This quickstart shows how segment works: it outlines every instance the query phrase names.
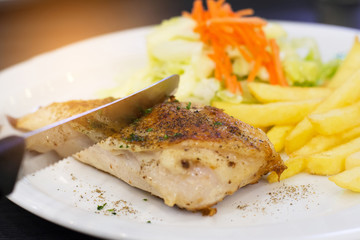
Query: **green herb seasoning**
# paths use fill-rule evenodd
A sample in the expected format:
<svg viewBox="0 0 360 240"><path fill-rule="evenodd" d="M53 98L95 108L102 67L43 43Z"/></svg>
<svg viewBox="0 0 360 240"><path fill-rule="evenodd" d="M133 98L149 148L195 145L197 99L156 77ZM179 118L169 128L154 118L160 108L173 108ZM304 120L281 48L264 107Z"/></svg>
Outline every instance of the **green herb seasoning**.
<svg viewBox="0 0 360 240"><path fill-rule="evenodd" d="M164 136L165 141L167 138L168 140L168 135L166 133Z"/></svg>
<svg viewBox="0 0 360 240"><path fill-rule="evenodd" d="M180 106L177 106L177 110L180 110Z"/></svg>
<svg viewBox="0 0 360 240"><path fill-rule="evenodd" d="M102 204L104 205L99 205L97 206L97 210L101 210L108 204L106 203Z"/></svg>
<svg viewBox="0 0 360 240"><path fill-rule="evenodd" d="M132 124L136 124L141 120L138 118L136 119L132 122Z"/></svg>
<svg viewBox="0 0 360 240"><path fill-rule="evenodd" d="M106 211L113 212L115 211L114 207L113 209L109 209Z"/></svg>
<svg viewBox="0 0 360 240"><path fill-rule="evenodd" d="M149 220L146 222L150 224L152 222Z"/></svg>
<svg viewBox="0 0 360 240"><path fill-rule="evenodd" d="M146 132L150 132L154 130L152 128L148 128L146 131Z"/></svg>
<svg viewBox="0 0 360 240"><path fill-rule="evenodd" d="M144 141L144 138L136 134L132 133L127 140L133 142L137 142Z"/></svg>
<svg viewBox="0 0 360 240"><path fill-rule="evenodd" d="M148 201L148 199L144 198L143 201Z"/></svg>
<svg viewBox="0 0 360 240"><path fill-rule="evenodd" d="M213 123L215 124L213 125L218 126L220 126L224 123L217 121Z"/></svg>
<svg viewBox="0 0 360 240"><path fill-rule="evenodd" d="M148 114L152 112L152 108L149 108L144 111L146 115L147 114Z"/></svg>
<svg viewBox="0 0 360 240"><path fill-rule="evenodd" d="M119 148L123 148L123 145L120 145Z"/></svg>
<svg viewBox="0 0 360 240"><path fill-rule="evenodd" d="M186 107L186 109L190 110L191 106L191 102L190 101Z"/></svg>

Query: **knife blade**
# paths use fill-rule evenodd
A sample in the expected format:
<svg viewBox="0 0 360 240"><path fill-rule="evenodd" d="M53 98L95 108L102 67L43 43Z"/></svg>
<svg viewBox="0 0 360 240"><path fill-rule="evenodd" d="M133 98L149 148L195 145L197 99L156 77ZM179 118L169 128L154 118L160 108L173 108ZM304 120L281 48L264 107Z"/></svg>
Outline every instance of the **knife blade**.
<svg viewBox="0 0 360 240"><path fill-rule="evenodd" d="M46 137L46 132L67 123L77 120L86 119L90 114L101 113L101 120L111 124L114 129L120 129L130 123L144 113L144 110L152 107L158 103L165 101L168 97L174 94L178 86L179 80L179 75L172 75L128 96L73 116L59 121L33 131L22 133L15 131L6 125L2 126L2 131L6 137L0 139L0 197L9 194L13 191L19 171L23 162L23 159L25 151L26 141L38 134L44 134Z"/></svg>

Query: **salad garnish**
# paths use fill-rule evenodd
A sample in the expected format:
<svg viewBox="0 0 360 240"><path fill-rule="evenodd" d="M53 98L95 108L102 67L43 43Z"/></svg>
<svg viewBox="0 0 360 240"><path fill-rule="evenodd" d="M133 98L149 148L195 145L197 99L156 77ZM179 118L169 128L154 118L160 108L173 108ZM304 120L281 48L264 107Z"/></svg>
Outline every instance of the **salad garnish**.
<svg viewBox="0 0 360 240"><path fill-rule="evenodd" d="M282 24L255 16L252 9L233 11L230 5L223 0L207 0L207 10L201 0L195 0L192 10L166 20L154 27L146 37L147 47L147 65L126 81L122 81L120 86L110 90L103 91L102 96L124 97L173 74L179 74L181 80L175 97L180 101L206 104L210 104L215 101L222 101L235 104L240 103L259 103L249 91L248 82L258 82L283 87L290 86L313 87L326 85L329 79L333 76L342 60L335 56L332 60L324 63L321 58L319 48L315 40L311 37L289 38L286 30Z"/></svg>
<svg viewBox="0 0 360 240"><path fill-rule="evenodd" d="M203 4L201 0L195 0L191 14L186 12L182 15L190 17L196 21L196 25L194 32L199 33L201 41L211 46L213 52L207 55L215 62L215 78L221 82L224 82L225 87L232 93L236 93L241 92L241 85L234 73L232 63L227 51L228 46L236 47L247 62L254 66L248 75L247 80L249 82L253 81L258 73L261 67L265 67L269 75L269 83L285 86L289 85L285 79L281 64L279 48L274 38L268 39L266 36L263 28L267 23L264 19L253 16L253 9L246 9L234 12L229 4L222 0L207 0L208 11L204 9Z"/></svg>

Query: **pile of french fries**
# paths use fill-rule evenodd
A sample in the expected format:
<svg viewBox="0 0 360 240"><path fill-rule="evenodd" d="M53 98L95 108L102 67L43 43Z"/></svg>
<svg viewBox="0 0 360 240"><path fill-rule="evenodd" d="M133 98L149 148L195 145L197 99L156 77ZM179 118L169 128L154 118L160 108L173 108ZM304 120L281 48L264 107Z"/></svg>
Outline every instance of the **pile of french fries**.
<svg viewBox="0 0 360 240"><path fill-rule="evenodd" d="M265 130L276 151L286 153L287 158L285 162L288 168L278 177L274 171L267 176L267 180L271 183L288 178L302 172L307 172L311 174L330 176L329 179L339 186L353 191L360 192L360 41L356 38L352 47L333 78L324 87L284 87L254 82L248 83L249 92L262 104L234 104L223 102L213 102L214 106L222 109L230 115L254 126Z"/></svg>

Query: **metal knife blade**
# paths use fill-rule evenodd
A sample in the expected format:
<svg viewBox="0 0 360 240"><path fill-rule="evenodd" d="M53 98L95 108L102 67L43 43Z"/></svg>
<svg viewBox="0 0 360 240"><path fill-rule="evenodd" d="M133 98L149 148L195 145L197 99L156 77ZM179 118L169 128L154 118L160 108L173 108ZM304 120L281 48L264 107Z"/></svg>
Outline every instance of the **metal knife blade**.
<svg viewBox="0 0 360 240"><path fill-rule="evenodd" d="M179 75L173 75L155 83L150 86L128 96L85 112L57 122L33 131L15 135L11 135L14 131L3 126L4 135L10 135L0 140L0 197L11 193L14 187L24 155L26 141L37 134L46 134L47 131L69 122L83 118L87 118L91 114L101 111L101 118L105 121L112 124L110 125L116 129L120 129L141 115L144 111L144 110L152 107L158 103L165 101L168 97L174 94L178 86L179 80Z"/></svg>

